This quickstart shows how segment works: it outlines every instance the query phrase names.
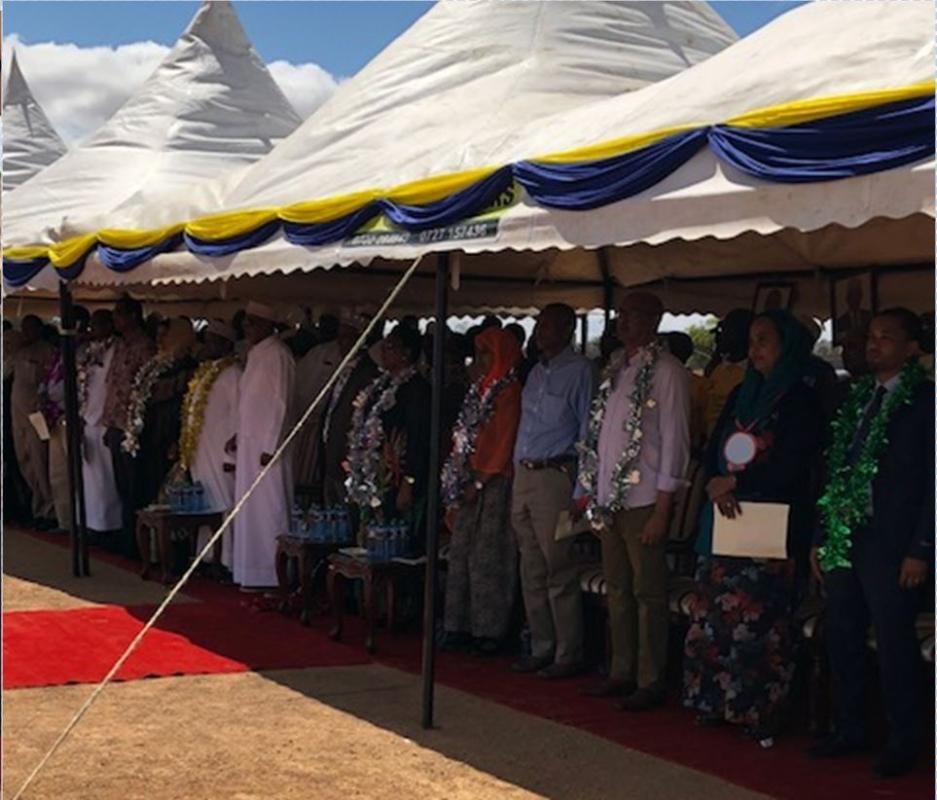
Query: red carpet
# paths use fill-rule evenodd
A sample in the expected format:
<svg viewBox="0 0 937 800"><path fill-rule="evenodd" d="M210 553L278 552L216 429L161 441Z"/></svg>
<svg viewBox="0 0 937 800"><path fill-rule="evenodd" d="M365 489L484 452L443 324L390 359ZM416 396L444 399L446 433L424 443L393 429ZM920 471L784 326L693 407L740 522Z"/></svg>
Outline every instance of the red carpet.
<svg viewBox="0 0 937 800"><path fill-rule="evenodd" d="M363 664L370 660L362 650L329 641L323 633L310 631L277 614L256 615L229 605L195 602L171 606L116 675L118 680L188 674L228 673L255 670ZM26 611L3 614L4 689L100 682L145 622L154 608L93 607L63 611Z"/></svg>
<svg viewBox="0 0 937 800"><path fill-rule="evenodd" d="M581 697L577 691L591 679L551 682L510 673L508 659L482 659L442 653L437 662L437 682L514 709L587 731L630 748L718 776L735 784L785 800L828 800L832 798L918 800L934 797L933 760L927 757L912 775L895 781L880 781L871 776L871 757L819 763L805 758L806 737L793 735L781 738L772 750L762 750L731 729L707 730L694 727L691 713L682 711L674 698L667 708L638 716L612 711L608 702ZM345 643L333 643L325 636L330 620L319 616L308 629L276 613L252 614L239 607L241 596L235 589L196 579L184 592L202 601L172 606L118 675L122 681L154 676L362 664L370 661L363 648L363 625L359 619L346 617ZM4 689L99 681L148 617L153 608L100 607L67 611L14 612L3 614ZM379 631L377 661L416 674L420 669L420 638L414 634L391 636ZM441 716L437 721L442 728L458 725L458 721ZM104 555L105 560L130 567L130 562Z"/></svg>

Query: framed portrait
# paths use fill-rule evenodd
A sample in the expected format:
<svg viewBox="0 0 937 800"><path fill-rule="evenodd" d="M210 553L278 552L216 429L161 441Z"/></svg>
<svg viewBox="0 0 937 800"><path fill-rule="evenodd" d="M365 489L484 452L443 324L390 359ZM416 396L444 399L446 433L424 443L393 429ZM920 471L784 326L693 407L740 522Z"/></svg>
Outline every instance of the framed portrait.
<svg viewBox="0 0 937 800"><path fill-rule="evenodd" d="M752 308L753 313L757 314L769 310L776 309L789 310L792 304L794 287L792 283L759 283L756 288Z"/></svg>
<svg viewBox="0 0 937 800"><path fill-rule="evenodd" d="M840 276L831 281L831 315L833 322L833 345L840 345L864 343L868 326L876 310L875 276L871 270Z"/></svg>

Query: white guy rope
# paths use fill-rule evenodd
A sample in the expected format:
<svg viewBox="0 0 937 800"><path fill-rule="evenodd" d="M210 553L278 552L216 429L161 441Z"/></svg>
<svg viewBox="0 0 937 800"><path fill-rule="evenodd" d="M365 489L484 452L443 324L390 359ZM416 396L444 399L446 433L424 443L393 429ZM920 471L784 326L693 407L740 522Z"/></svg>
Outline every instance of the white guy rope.
<svg viewBox="0 0 937 800"><path fill-rule="evenodd" d="M12 799L19 800L114 676L123 665L164 611L188 580L202 560L222 535L256 488L280 458L291 442L332 387L343 370L348 366L420 264L423 256L418 256L401 278L348 353L276 451L268 464L262 468L256 479L236 504L185 572L107 674L85 701L42 759L31 772Z"/></svg>

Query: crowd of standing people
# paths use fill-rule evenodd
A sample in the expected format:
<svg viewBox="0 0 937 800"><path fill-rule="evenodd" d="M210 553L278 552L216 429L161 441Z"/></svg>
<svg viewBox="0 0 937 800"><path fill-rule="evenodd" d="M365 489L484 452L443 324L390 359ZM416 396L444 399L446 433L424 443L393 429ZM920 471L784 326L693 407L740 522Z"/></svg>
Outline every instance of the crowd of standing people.
<svg viewBox="0 0 937 800"><path fill-rule="evenodd" d="M696 530L696 590L683 655L683 702L703 725L739 724L766 747L781 730L796 664L794 611L807 592L822 591L826 599L829 657L835 679L836 732L810 752L819 759L848 755L866 747L864 650L869 624L875 632L889 738L875 769L886 777L910 770L917 752L919 660L913 623L932 575L934 528L934 386L918 361L924 340L919 317L902 307L882 311L869 320L863 359L851 352L851 374L843 381L812 353L817 327L782 310L729 312L718 324L712 361L701 376L684 366L694 347L684 334L659 332L665 307L653 293L632 292L624 296L597 363L571 348L577 318L569 306L551 304L540 313L533 337L492 317L465 335L447 335L444 399L445 461L439 481L449 538L443 646L488 655L504 650L512 633L516 596L521 596L530 645L511 668L549 681L573 677L585 671L581 567L572 530L586 524L600 541L612 639L608 678L584 690L626 712L647 712L665 703L669 629L667 544L671 515L693 459L702 464L706 494ZM416 318L405 318L346 360L369 320L349 310L295 330L281 325L275 310L254 301L230 322L210 320L197 332L188 318L145 319L139 302L123 298L112 311L78 312L78 380L86 519L99 542L131 557L149 559L148 541L135 537L135 513L165 499L166 487L181 479L203 484L210 508L229 510L254 486L223 544L221 562L261 610L264 591L276 585L276 536L288 531L295 493L306 492L325 507L350 506L362 534L374 522L400 521L417 551L425 530L429 476L432 328L421 334ZM70 527L64 431L62 356L52 331L31 315L5 337L5 483L8 512L43 529ZM750 503L776 503L788 507L786 558L764 559L719 553L712 535L719 519L742 519ZM348 360L284 457L270 464L295 423L344 361Z"/></svg>

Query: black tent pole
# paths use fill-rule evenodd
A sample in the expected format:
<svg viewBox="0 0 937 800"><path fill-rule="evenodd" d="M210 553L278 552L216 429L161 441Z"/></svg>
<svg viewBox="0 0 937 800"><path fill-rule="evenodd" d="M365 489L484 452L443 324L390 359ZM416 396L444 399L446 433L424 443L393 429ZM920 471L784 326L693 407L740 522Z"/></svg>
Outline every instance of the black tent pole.
<svg viewBox="0 0 937 800"><path fill-rule="evenodd" d="M73 576L80 577L82 573L79 520L77 502L77 486L74 435L78 428L77 415L77 396L75 375L76 371L74 318L70 291L66 282L62 280L59 285L60 309L64 374L65 380L65 406L66 442L70 508L71 514L71 528L70 532Z"/></svg>
<svg viewBox="0 0 937 800"><path fill-rule="evenodd" d="M435 650L436 622L435 618L440 514L440 488L442 419L445 359L445 347L448 295L449 267L449 253L440 253L437 259L435 294L435 330L433 344L432 395L429 471L427 494L427 526L426 547L427 559L425 576L422 665L422 728L427 729L433 727L434 706Z"/></svg>

